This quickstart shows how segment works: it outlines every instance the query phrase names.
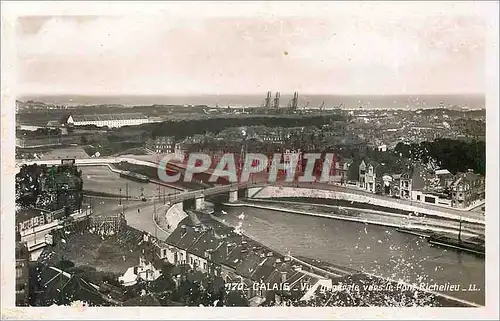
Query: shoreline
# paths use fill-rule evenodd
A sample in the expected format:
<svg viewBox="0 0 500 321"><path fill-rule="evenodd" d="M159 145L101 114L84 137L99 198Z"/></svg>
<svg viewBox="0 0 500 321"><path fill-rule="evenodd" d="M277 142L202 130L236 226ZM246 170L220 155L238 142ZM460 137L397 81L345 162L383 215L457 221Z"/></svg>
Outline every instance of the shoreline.
<svg viewBox="0 0 500 321"><path fill-rule="evenodd" d="M352 211L357 211L366 214L376 215L385 217L389 218L390 217L403 219L416 218L422 218L422 222L424 219L433 220L438 220L441 222L453 222L458 223L459 221L452 219L439 217L435 217L431 215L423 216L421 217L417 215L412 217L411 214L405 214L373 209L351 206L313 203L304 201L293 201L282 199L274 199L254 198L252 199L248 199L247 202L258 202L267 203L284 204L304 206L316 206L325 208L340 209ZM463 227L461 232L468 231L472 233L477 232L472 229ZM441 226L429 222L426 226L432 226L437 227ZM484 225L480 223L467 223L470 224L475 224L479 226ZM342 217L347 216L337 213L333 213L341 216ZM363 203L356 203L359 204L365 204Z"/></svg>
<svg viewBox="0 0 500 321"><path fill-rule="evenodd" d="M310 186L306 187L286 186L267 186L254 194L248 196L247 200L258 199L266 200L271 199L276 199L281 200L285 198L294 199L318 199L325 200L329 199L349 201L355 202L361 204L371 204L372 206L390 208L392 213L395 209L400 211L421 213L428 217L457 221L460 220L465 223L481 224L485 225L485 217L476 213L464 212L451 209L446 210L433 206L424 206L424 204L412 204L412 202L407 200L394 200L390 198L382 197L374 194L370 195L348 188L341 187L324 189L318 186L314 187Z"/></svg>
<svg viewBox="0 0 500 321"><path fill-rule="evenodd" d="M365 219L332 214L323 214L304 211L295 210L281 207L273 206L261 205L249 203L233 203L223 202L222 205L230 207L249 207L282 212L301 215L313 216L332 219L341 220L374 225L391 227L394 228L403 228L412 230L417 231L421 231L425 232L430 230L434 232L444 232L458 235L458 231L435 227L429 226L412 224L407 226L401 224L379 221L371 219ZM470 236L472 237L478 235L473 233L462 232L461 234L465 236Z"/></svg>

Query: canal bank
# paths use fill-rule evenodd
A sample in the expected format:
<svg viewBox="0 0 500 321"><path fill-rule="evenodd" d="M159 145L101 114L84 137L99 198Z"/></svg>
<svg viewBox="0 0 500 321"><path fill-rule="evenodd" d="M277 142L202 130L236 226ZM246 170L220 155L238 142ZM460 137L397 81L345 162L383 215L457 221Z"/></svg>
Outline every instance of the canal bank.
<svg viewBox="0 0 500 321"><path fill-rule="evenodd" d="M334 187L330 190L322 189L299 187L277 186L267 186L265 187L252 189L248 194L248 198L255 199L299 198L320 199L340 200L359 203L364 203L376 206L423 214L428 217L453 220L461 220L464 222L479 224L484 224L485 220L484 215L480 213L461 211L454 209L426 205L416 202L412 202L389 198L367 193L360 194L360 192L348 191L344 189Z"/></svg>
<svg viewBox="0 0 500 321"><path fill-rule="evenodd" d="M328 205L321 205L308 203L266 199L251 199L244 202L232 203L223 203L223 205L230 207L245 207L284 212L294 214L312 216L370 224L398 228L404 228L408 230L413 230L417 232L436 233L444 233L452 235L459 235L460 223L450 220L442 220L413 215L415 216L378 211L353 207L344 207ZM484 233L484 229L480 225L471 227L461 227L461 235L465 237L474 237Z"/></svg>
<svg viewBox="0 0 500 321"><path fill-rule="evenodd" d="M423 288L436 284L438 289L440 285L450 284L455 286L443 287L443 294L482 305L485 299L484 282L484 259L471 255L434 247L421 237L397 232L395 227L360 223L359 221L333 220L329 217L314 215L291 215L285 212L255 207L239 206L237 207L224 207L227 214L220 216L228 225L237 226L249 236L257 241L275 248L283 253L291 253L294 257L301 256L313 258L395 281L421 285Z"/></svg>

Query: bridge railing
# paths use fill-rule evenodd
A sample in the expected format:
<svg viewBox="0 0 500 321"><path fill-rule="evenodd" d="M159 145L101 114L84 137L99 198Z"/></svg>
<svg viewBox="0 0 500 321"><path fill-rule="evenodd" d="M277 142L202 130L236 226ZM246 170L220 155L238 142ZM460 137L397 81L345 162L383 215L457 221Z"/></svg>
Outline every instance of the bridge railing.
<svg viewBox="0 0 500 321"><path fill-rule="evenodd" d="M267 186L267 183L253 182L247 182L245 183L237 183L226 185L212 187L201 190L189 191L183 192L169 196L169 201L174 202L178 202L186 200L200 197L204 197L208 195L211 195L219 193L228 192L232 190L237 190L250 187L256 187Z"/></svg>

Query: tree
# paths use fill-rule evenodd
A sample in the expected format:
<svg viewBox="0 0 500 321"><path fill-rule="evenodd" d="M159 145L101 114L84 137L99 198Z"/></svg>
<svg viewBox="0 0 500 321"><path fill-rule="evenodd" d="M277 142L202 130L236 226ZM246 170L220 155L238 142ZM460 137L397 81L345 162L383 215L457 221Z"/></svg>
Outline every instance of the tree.
<svg viewBox="0 0 500 321"><path fill-rule="evenodd" d="M63 259L59 261L56 265L56 267L64 271L66 271L74 267L75 265L72 261L66 260L63 257Z"/></svg>
<svg viewBox="0 0 500 321"><path fill-rule="evenodd" d="M228 291L224 297L224 306L241 307L248 307L249 303L243 292L239 291Z"/></svg>

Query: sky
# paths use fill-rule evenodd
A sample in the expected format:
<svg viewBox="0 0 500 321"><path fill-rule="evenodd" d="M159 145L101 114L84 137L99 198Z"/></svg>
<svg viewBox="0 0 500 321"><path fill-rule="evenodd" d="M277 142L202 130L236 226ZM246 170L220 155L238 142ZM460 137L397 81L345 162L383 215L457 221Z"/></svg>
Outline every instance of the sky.
<svg viewBox="0 0 500 321"><path fill-rule="evenodd" d="M18 18L16 27L17 89L20 94L156 95L231 94L261 94L268 91L299 92L311 94L443 94L485 93L485 72L486 24L484 7L481 3L453 2L435 3L385 2L344 3L340 2L274 3L251 2L239 4L229 3L182 3L163 4L159 10L115 10L108 8L91 11L79 10L66 10L63 15L36 15L36 11Z"/></svg>

